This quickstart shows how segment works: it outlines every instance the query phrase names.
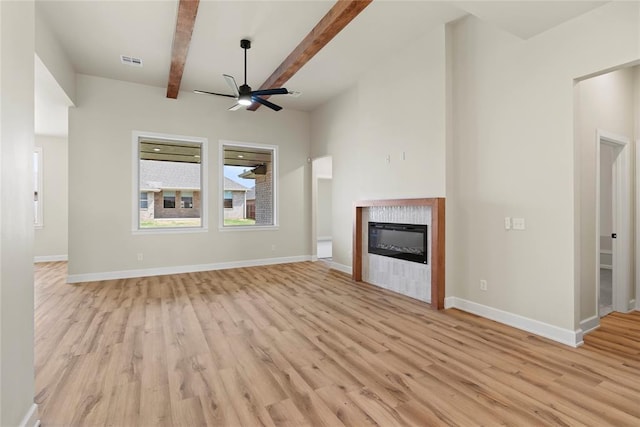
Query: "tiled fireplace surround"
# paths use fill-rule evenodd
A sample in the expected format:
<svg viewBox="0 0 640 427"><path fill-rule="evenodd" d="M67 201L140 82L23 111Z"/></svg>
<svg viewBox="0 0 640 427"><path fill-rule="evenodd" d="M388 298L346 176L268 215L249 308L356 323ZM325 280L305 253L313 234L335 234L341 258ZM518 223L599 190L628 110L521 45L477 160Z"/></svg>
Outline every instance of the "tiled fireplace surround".
<svg viewBox="0 0 640 427"><path fill-rule="evenodd" d="M363 201L355 203L354 234L353 278L357 281L363 281L414 298L430 303L433 308L442 309L444 305L444 198L431 198L427 199L404 199ZM427 225L427 243L428 265L368 253L368 221L378 222L416 224Z"/></svg>

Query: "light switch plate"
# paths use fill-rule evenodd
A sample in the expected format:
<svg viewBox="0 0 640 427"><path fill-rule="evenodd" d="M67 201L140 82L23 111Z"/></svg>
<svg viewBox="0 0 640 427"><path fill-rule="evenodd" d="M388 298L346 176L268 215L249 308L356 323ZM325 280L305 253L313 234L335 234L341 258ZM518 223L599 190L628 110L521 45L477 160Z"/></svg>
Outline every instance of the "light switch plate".
<svg viewBox="0 0 640 427"><path fill-rule="evenodd" d="M513 218L512 224L514 230L525 230L525 219L523 218Z"/></svg>
<svg viewBox="0 0 640 427"><path fill-rule="evenodd" d="M505 217L504 220L504 224L505 230L510 230L511 228L511 218L509 217Z"/></svg>

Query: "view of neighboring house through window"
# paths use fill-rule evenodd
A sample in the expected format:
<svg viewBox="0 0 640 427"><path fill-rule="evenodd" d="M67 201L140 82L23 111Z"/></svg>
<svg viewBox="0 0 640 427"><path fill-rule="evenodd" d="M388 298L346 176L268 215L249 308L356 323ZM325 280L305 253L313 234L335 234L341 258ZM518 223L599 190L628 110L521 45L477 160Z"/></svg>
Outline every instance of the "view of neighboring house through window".
<svg viewBox="0 0 640 427"><path fill-rule="evenodd" d="M33 197L34 203L34 225L37 227L43 227L43 196L42 157L42 147L35 147L33 155L33 173L34 193Z"/></svg>
<svg viewBox="0 0 640 427"><path fill-rule="evenodd" d="M137 143L138 163L138 186L137 190L138 198L137 204L138 229L203 228L203 212L205 208L203 182L204 170L202 161L204 152L203 142L164 138L153 136L138 135Z"/></svg>
<svg viewBox="0 0 640 427"><path fill-rule="evenodd" d="M223 173L221 185L222 195L222 226L226 227L249 226L277 226L276 203L277 147L267 145L238 143L223 141L220 146L221 169Z"/></svg>

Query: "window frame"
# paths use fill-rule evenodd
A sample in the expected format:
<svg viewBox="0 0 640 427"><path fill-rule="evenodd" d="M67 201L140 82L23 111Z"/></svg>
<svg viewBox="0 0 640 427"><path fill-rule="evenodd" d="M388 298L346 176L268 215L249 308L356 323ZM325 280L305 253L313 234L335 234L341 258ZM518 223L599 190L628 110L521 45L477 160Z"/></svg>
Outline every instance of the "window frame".
<svg viewBox="0 0 640 427"><path fill-rule="evenodd" d="M37 154L37 176L35 173L35 162L32 166L32 170L34 175L34 204L35 202L35 192L37 187L38 197L37 202L38 200L37 208L34 207L35 218L34 219L34 227L41 230L44 226L43 204L44 198L43 184L44 180L43 177L44 173L43 168L43 147L35 146L32 154Z"/></svg>
<svg viewBox="0 0 640 427"><path fill-rule="evenodd" d="M218 167L219 171L218 182L218 215L219 219L218 224L218 229L223 232L244 231L275 230L279 230L279 204L278 181L279 174L278 165L278 146L274 145L250 142L244 142L228 140L219 140L218 151ZM224 147L230 147L253 148L264 150L270 150L272 154L272 186L273 208L273 224L267 225L242 225L224 226L224 213L225 209L224 204Z"/></svg>
<svg viewBox="0 0 640 427"><path fill-rule="evenodd" d="M192 191L180 191L180 209L193 209L194 204L193 202L194 196L194 192ZM190 204L190 206L185 206L185 198L187 198L191 199ZM185 194L189 194L187 195L185 197Z"/></svg>
<svg viewBox="0 0 640 427"><path fill-rule="evenodd" d="M177 191L173 190L163 190L162 193L163 209L175 209L177 208L176 203L177 195ZM173 206L167 206L167 199L169 198L173 198Z"/></svg>
<svg viewBox="0 0 640 427"><path fill-rule="evenodd" d="M224 190L223 193L223 208L226 209L233 209L233 192L231 191ZM229 198L226 197L228 192L232 196ZM227 206L227 200L231 201L229 202L230 206Z"/></svg>
<svg viewBox="0 0 640 427"><path fill-rule="evenodd" d="M208 232L208 160L208 138L204 137L177 135L153 132L133 130L132 136L132 234L136 235L157 234L184 234ZM140 139L149 138L168 142L200 144L200 165L201 169L200 180L200 218L201 222L199 227L184 227L140 228L140 164L139 145Z"/></svg>

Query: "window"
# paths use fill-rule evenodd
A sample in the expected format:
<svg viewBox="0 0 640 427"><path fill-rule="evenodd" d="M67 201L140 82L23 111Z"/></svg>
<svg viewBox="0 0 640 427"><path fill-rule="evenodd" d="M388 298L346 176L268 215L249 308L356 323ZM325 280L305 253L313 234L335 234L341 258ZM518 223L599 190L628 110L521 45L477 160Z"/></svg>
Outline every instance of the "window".
<svg viewBox="0 0 640 427"><path fill-rule="evenodd" d="M34 193L33 197L34 205L34 224L37 228L41 228L43 225L43 189L42 148L40 147L35 147L33 155L33 173Z"/></svg>
<svg viewBox="0 0 640 427"><path fill-rule="evenodd" d="M193 192L188 191L185 191L181 192L181 208L185 208L189 209L193 208Z"/></svg>
<svg viewBox="0 0 640 427"><path fill-rule="evenodd" d="M277 227L276 193L277 161L277 147L268 145L240 143L225 141L221 141L219 146L221 163L220 190L222 206L220 217L220 228L255 227Z"/></svg>
<svg viewBox="0 0 640 427"><path fill-rule="evenodd" d="M140 209L148 209L148 193L146 192L141 192L140 195Z"/></svg>
<svg viewBox="0 0 640 427"><path fill-rule="evenodd" d="M176 203L175 191L165 191L167 190L163 191L163 208L167 209L171 209L175 208Z"/></svg>
<svg viewBox="0 0 640 427"><path fill-rule="evenodd" d="M134 184L135 206L133 226L133 232L157 232L200 231L206 230L206 178L206 139L201 138L148 133L133 131L134 156L134 176L138 178Z"/></svg>
<svg viewBox="0 0 640 427"><path fill-rule="evenodd" d="M232 191L224 191L224 208L233 208L233 195Z"/></svg>

